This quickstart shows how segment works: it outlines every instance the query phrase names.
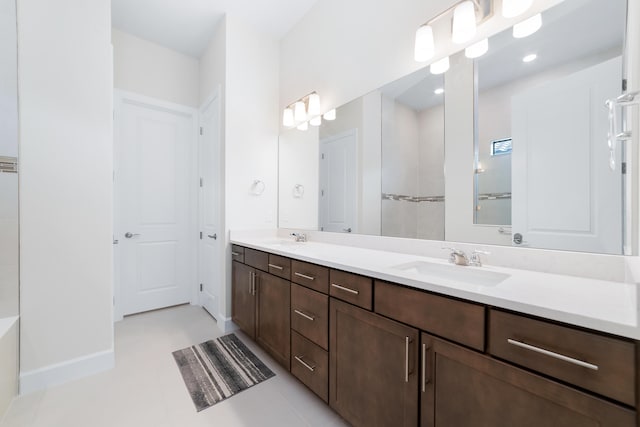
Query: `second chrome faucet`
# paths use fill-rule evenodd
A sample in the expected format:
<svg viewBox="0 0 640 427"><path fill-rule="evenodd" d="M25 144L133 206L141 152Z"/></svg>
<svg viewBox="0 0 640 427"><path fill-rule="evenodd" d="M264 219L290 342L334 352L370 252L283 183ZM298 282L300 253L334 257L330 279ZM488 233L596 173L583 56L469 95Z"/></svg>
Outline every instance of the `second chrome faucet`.
<svg viewBox="0 0 640 427"><path fill-rule="evenodd" d="M482 267L482 260L480 256L481 254L487 255L491 253L485 251L474 249L471 254L471 256L467 256L465 252L459 249L451 247L442 248L450 251L449 262L456 265L465 266L471 266Z"/></svg>

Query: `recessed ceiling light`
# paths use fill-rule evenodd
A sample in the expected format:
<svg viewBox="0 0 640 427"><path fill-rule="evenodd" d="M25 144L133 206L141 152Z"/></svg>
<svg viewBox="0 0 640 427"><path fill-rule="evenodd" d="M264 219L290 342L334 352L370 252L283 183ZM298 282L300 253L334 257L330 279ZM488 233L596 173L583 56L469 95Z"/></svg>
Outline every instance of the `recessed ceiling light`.
<svg viewBox="0 0 640 427"><path fill-rule="evenodd" d="M437 95L443 94L444 93L444 89L442 88L438 88L434 90L434 93Z"/></svg>
<svg viewBox="0 0 640 427"><path fill-rule="evenodd" d="M527 55L521 60L526 63L534 61L537 57L537 55L535 54L531 54Z"/></svg>

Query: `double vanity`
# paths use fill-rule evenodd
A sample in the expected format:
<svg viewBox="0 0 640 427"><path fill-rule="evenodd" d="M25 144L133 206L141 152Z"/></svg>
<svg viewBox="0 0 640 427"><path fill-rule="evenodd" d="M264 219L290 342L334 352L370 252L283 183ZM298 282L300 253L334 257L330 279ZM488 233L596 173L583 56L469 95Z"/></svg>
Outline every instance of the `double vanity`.
<svg viewBox="0 0 640 427"><path fill-rule="evenodd" d="M232 288L233 322L352 425L359 426L546 426L638 426L638 357L637 298L636 285L488 266L477 267L453 265L442 259L316 242L296 242L291 239L232 234L233 278Z"/></svg>

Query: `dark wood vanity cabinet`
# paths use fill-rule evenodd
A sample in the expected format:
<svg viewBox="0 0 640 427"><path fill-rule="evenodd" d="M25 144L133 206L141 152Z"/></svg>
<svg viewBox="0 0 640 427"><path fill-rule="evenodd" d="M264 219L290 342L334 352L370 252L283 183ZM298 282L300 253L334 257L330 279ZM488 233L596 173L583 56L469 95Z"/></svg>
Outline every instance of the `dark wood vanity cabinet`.
<svg viewBox="0 0 640 427"><path fill-rule="evenodd" d="M421 425L427 427L469 426L486 427L594 426L609 427L636 426L636 413L633 411L487 356L423 333L421 339L422 366L421 389Z"/></svg>
<svg viewBox="0 0 640 427"><path fill-rule="evenodd" d="M330 378L329 398L331 407L354 426L398 426L415 427L418 422L418 402L417 398L418 374L418 330L335 299L331 297L330 306Z"/></svg>
<svg viewBox="0 0 640 427"><path fill-rule="evenodd" d="M232 319L247 335L253 339L266 350L281 364L289 371L290 365L290 282L286 279L272 275L260 269L268 270L270 266L268 253L245 248L243 252L245 264L238 261L232 261Z"/></svg>
<svg viewBox="0 0 640 427"><path fill-rule="evenodd" d="M640 342L515 313L470 301L462 300L250 249L234 247L233 276L233 320L302 382L354 426L492 427L589 426L640 427L637 413Z"/></svg>

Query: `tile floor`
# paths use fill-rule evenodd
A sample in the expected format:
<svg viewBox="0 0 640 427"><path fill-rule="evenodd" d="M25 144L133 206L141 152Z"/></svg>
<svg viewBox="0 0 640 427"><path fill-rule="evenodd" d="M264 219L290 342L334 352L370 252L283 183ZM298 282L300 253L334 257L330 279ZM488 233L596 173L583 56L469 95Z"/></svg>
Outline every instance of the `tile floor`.
<svg viewBox="0 0 640 427"><path fill-rule="evenodd" d="M253 342L240 332L235 332L277 375L268 380L198 413L195 409L171 353L176 350L214 338L221 334L214 321L202 308L186 305L128 317L115 325L116 367L110 371L17 398L1 422L0 427L180 427L203 426L227 427L244 426L343 426L348 425L322 401L282 368Z"/></svg>

